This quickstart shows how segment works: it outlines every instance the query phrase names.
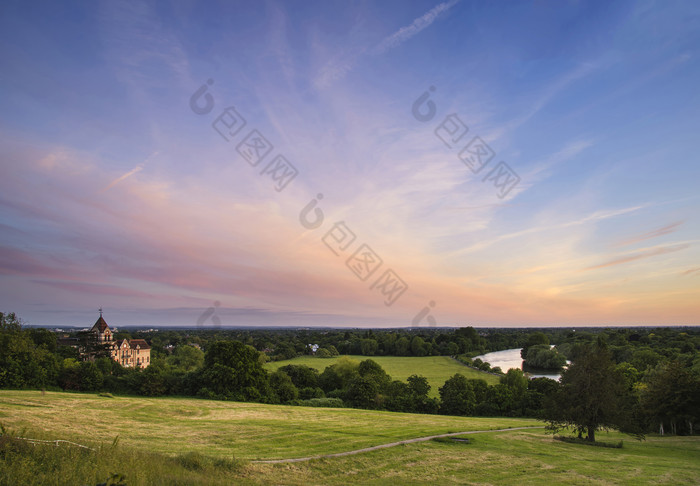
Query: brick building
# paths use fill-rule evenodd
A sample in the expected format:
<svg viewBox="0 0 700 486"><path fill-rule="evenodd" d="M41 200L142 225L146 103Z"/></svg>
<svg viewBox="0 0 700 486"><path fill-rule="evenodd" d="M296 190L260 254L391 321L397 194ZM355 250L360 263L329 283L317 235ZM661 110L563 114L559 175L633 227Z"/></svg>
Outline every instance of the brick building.
<svg viewBox="0 0 700 486"><path fill-rule="evenodd" d="M146 341L142 339L123 339L118 341L114 341L112 332L108 325L102 316L102 312L100 309L100 317L89 331L93 336L93 341L97 344L108 345L111 358L118 362L122 367L132 367L145 368L150 365L150 347Z"/></svg>

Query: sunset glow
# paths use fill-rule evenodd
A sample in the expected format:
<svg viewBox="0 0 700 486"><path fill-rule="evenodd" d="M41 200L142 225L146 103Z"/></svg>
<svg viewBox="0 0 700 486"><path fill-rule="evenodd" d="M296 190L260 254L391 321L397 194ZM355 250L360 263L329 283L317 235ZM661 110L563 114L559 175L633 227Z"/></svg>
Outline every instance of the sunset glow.
<svg viewBox="0 0 700 486"><path fill-rule="evenodd" d="M207 4L178 2L171 6L119 2L87 3L71 8L48 1L42 9L24 2L5 2L0 8L0 153L0 311L19 313L29 324L90 326L101 306L110 325L191 326L215 302L223 326L266 325L381 327L428 326L428 314L438 326L697 325L700 314L700 166L697 147L700 128L699 3L689 2L462 2L265 2ZM246 160L244 140L253 129L273 146L261 161ZM370 275L348 260L365 244L382 260ZM494 153L481 169L464 149L477 135ZM500 188L497 167L502 160L519 181ZM383 278L398 277L408 288L383 286ZM231 106L241 118L220 117Z"/></svg>

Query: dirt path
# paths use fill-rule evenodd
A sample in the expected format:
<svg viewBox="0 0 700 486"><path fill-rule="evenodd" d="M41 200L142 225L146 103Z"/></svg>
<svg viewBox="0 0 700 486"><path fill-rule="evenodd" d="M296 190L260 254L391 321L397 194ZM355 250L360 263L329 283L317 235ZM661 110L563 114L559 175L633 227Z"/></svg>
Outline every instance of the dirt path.
<svg viewBox="0 0 700 486"><path fill-rule="evenodd" d="M544 426L531 426L529 427L520 427L500 429L459 432L442 434L399 441L370 447L349 451L331 454L312 456L299 458L287 459L257 460L249 461L253 463L276 464L281 463L286 463L303 462L316 459L327 458L341 457L392 447L400 445L426 441L438 438L480 433L513 431L529 429L540 429Z"/></svg>

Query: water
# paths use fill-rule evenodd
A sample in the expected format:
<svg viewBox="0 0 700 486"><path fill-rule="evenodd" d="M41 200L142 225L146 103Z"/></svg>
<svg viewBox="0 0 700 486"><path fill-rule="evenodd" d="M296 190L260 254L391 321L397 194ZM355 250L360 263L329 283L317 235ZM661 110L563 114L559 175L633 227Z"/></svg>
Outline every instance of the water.
<svg viewBox="0 0 700 486"><path fill-rule="evenodd" d="M511 368L522 369L523 360L520 355L521 348L516 348L493 352L478 356L474 359L478 358L485 362L487 362L493 367L500 367L505 372ZM544 377L557 380L562 376L558 373L528 373L531 378Z"/></svg>

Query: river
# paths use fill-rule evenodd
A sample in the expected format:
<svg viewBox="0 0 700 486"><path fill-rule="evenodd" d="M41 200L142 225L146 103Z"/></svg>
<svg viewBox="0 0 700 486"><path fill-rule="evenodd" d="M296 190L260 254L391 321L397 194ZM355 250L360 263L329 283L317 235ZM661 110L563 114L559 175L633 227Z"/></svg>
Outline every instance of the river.
<svg viewBox="0 0 700 486"><path fill-rule="evenodd" d="M521 348L517 348L493 352L478 356L474 359L478 358L485 362L487 362L493 367L500 367L504 373L509 369L512 368L522 369L523 360L520 355ZM544 377L557 380L561 377L560 373L527 373L531 378Z"/></svg>

